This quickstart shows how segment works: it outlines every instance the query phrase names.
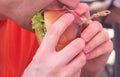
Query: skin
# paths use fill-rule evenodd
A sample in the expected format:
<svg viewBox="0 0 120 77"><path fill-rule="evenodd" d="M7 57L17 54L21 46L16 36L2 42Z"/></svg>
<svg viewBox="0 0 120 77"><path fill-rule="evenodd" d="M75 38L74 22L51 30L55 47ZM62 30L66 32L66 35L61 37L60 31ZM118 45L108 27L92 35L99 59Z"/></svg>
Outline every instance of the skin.
<svg viewBox="0 0 120 77"><path fill-rule="evenodd" d="M35 0L37 1L31 0L32 1L28 0L9 0L11 1L7 0L1 0L0 5L0 9L2 9L0 12L0 19L9 18L13 20L15 22L22 27L31 31L32 31L31 24L31 18L39 11L44 8L46 8L50 7L51 4L52 8L54 7L59 8L60 8L61 5L64 5L71 8L72 9L76 7L78 5L79 1L80 0L66 0L68 1L64 0ZM75 2L74 3L74 4L71 3Z"/></svg>
<svg viewBox="0 0 120 77"><path fill-rule="evenodd" d="M58 52L56 52L55 48L57 43L60 36L73 20L74 18L75 17L71 14L66 14L64 15L53 24L50 30L49 30L45 36L41 45L34 57L31 63L26 69L23 75L23 77L74 77L72 76L77 77L79 77L81 70L81 69L85 63L86 61L86 57L84 53L82 51L83 47L84 49L85 44L84 40L83 40L80 38L78 38L73 41L63 49ZM67 20L70 18L72 20ZM55 39L53 40L50 39ZM46 45L47 43L47 47ZM43 73L44 71L44 75ZM61 23L62 22L64 23ZM75 75L77 76L74 76Z"/></svg>
<svg viewBox="0 0 120 77"><path fill-rule="evenodd" d="M81 37L74 40L68 45L63 49L58 52L55 51L55 47L60 36L69 25L70 24L74 21L75 17L73 14L67 13L59 18L56 22L52 24L52 26L49 30L45 36L41 45L38 49L36 53L31 62L25 70L22 76L23 77L79 77L81 74L81 77L95 77L101 69L102 68L103 68L106 63L106 61L108 58L113 48L113 45L109 37L107 32L103 30L102 26L99 22L95 21L90 21L89 20L88 25L85 30L81 33ZM30 24L32 16L40 10L44 8L46 8L51 5L54 5L51 3L55 0L48 0L44 1L44 0L39 1L19 0L11 0L13 1L2 0L0 3L0 8L2 9L0 12L0 14L1 20L7 17L10 18L22 27L26 28L27 29L32 30L30 26ZM81 4L77 7L76 7L78 0L69 0L74 2L75 4L76 5L72 6L72 10L74 7L76 11L79 16L85 17L89 17L89 15L88 6L85 4ZM64 1L63 0L59 0L60 4L63 5L63 4L71 8L71 4L65 0L65 3L63 3ZM60 8L57 5L53 7L55 7ZM96 65L96 67L94 66L92 65ZM28 6L31 5L33 6ZM83 72L86 71L88 72ZM11 4L12 2L12 6ZM41 2L41 6L40 4Z"/></svg>
<svg viewBox="0 0 120 77"><path fill-rule="evenodd" d="M81 38L84 40L86 45L85 46L83 50L83 51L86 55L86 60L87 60L85 65L82 69L81 77L97 77L95 76L99 73L106 63L111 52L113 48L113 44L109 37L108 33L104 30L101 24L102 23L100 23L97 21L88 21L88 25L89 24L86 28L81 34ZM88 7L89 8L86 4L81 4L77 7L80 9L76 9L76 12L81 16L89 17ZM82 9L82 7L79 7L82 6L86 8ZM87 74L86 72L87 70Z"/></svg>
<svg viewBox="0 0 120 77"><path fill-rule="evenodd" d="M80 77L95 77L101 70L104 66L113 48L113 45L109 37L107 32L103 30L102 26L99 22L95 21L89 21L88 24L89 24L87 28L82 32L81 37L74 40L68 45L65 48L58 52L55 51L55 47L61 34L62 34L67 27L69 27L68 25L72 23L74 15L73 17L72 14L65 14L53 24L52 23L52 28L48 31L42 43L40 48L38 50L31 63L26 69L23 75L23 77L35 77L39 76L44 77ZM81 4L77 7L84 6L85 8L83 9L76 9L76 12L80 15L84 15L85 17L89 17L88 12L88 8L86 4ZM47 72L45 74L41 74L41 72L45 72L43 71ZM74 64L74 66L72 65L70 64ZM94 66L95 64L96 66L96 67ZM59 23L62 22L64 23ZM55 40L50 40L53 39ZM46 46L47 43L47 48ZM109 44L109 48L108 46ZM82 13L81 11L82 10ZM70 19L72 20L69 20ZM68 67L70 68L67 68Z"/></svg>
<svg viewBox="0 0 120 77"><path fill-rule="evenodd" d="M103 68L106 63L111 52L113 48L112 41L110 40L107 32L103 30L101 24L96 21L92 22L91 23L88 28L89 29L85 29L81 36L85 41L87 43L84 49L83 50L86 54L87 61L85 66L83 68L81 77L89 77L87 76L92 77L96 77L97 73L99 73L102 68ZM84 72L86 71L89 73ZM97 27L94 27L95 26ZM92 29L93 28L95 29Z"/></svg>

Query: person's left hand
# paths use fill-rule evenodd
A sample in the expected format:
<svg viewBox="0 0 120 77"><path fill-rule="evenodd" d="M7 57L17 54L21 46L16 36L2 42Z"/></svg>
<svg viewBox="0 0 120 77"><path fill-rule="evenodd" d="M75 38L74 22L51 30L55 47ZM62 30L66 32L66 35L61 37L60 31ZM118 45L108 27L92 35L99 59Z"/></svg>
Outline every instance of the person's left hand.
<svg viewBox="0 0 120 77"><path fill-rule="evenodd" d="M86 53L87 62L83 69L82 68L82 72L81 77L94 77L97 73L101 71L101 70L105 65L111 52L113 48L113 46L112 42L109 37L107 32L103 29L101 24L99 22L95 21L90 21L90 22L87 28L82 32L81 37L82 38L86 41L86 45L83 51L85 52L83 53Z"/></svg>

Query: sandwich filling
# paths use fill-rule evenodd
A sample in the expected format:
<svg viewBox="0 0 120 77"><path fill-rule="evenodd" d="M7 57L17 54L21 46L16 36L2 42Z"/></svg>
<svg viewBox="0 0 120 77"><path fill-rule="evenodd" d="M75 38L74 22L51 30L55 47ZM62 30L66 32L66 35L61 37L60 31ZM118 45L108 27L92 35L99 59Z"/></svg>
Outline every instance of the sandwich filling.
<svg viewBox="0 0 120 77"><path fill-rule="evenodd" d="M44 36L47 31L44 19L44 11L43 10L37 13L37 14L33 16L32 21L32 29L38 29L38 35L42 37Z"/></svg>

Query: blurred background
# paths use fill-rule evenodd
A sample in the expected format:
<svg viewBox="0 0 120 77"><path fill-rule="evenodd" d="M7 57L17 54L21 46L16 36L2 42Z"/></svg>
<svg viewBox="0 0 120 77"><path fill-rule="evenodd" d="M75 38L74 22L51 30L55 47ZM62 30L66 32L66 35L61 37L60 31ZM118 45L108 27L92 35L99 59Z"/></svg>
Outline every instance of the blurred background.
<svg viewBox="0 0 120 77"><path fill-rule="evenodd" d="M96 12L102 11L108 9L106 10L111 10L111 9L113 5L113 0L80 0L80 2L87 3L89 6L90 13L92 14ZM102 71L100 73L98 77L115 77L115 63L116 59L115 61L116 54L114 49L113 52L112 52L106 65ZM113 39L114 41L114 32L113 23L116 23L114 22L109 21L108 23L108 19L110 18L106 18L109 16L105 17L102 17L98 19L96 19L102 23L105 30L108 31L109 35L112 41ZM113 18L111 17L110 17L111 19Z"/></svg>

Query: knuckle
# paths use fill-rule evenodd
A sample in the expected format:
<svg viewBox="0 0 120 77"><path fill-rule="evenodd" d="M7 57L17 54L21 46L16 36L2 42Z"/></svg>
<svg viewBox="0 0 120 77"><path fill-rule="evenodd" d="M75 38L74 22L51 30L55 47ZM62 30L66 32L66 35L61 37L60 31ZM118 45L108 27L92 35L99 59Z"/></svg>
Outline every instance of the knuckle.
<svg viewBox="0 0 120 77"><path fill-rule="evenodd" d="M86 56L82 51L81 53L81 61L80 62L82 68L86 63Z"/></svg>
<svg viewBox="0 0 120 77"><path fill-rule="evenodd" d="M109 40L109 36L108 32L103 30L101 33L102 38L106 40L104 41L108 41Z"/></svg>
<svg viewBox="0 0 120 77"><path fill-rule="evenodd" d="M58 29L53 28L55 29L48 30L50 31L46 33L45 38L52 40L55 38L56 38L59 33L57 30Z"/></svg>
<svg viewBox="0 0 120 77"><path fill-rule="evenodd" d="M74 47L77 48L81 48L79 47L84 48L85 44L84 40L80 38L77 38L75 41Z"/></svg>
<svg viewBox="0 0 120 77"><path fill-rule="evenodd" d="M67 13L63 15L58 19L60 21L57 21L57 25L58 24L62 25L60 26L65 25L63 26L69 25L73 22L74 18L74 15L69 13ZM69 19L70 19L70 20L69 21Z"/></svg>
<svg viewBox="0 0 120 77"><path fill-rule="evenodd" d="M58 57L54 56L49 60L48 58L48 60L49 64L48 64L50 68L54 69L58 68L62 66L61 63L61 61ZM50 61L52 62L49 62Z"/></svg>
<svg viewBox="0 0 120 77"><path fill-rule="evenodd" d="M100 32L102 29L102 25L97 21L93 21L89 23L91 24L87 27L91 29L89 30L96 32Z"/></svg>
<svg viewBox="0 0 120 77"><path fill-rule="evenodd" d="M101 29L102 31L102 27L103 28L101 23L97 21L93 21L94 25L93 24L94 28L95 28L100 31Z"/></svg>
<svg viewBox="0 0 120 77"><path fill-rule="evenodd" d="M82 66L81 64L79 65L77 65L71 68L73 70L79 71Z"/></svg>
<svg viewBox="0 0 120 77"><path fill-rule="evenodd" d="M58 63L48 63L47 67L46 65L47 70L48 68L50 72L55 71L56 71L60 68L59 67Z"/></svg>
<svg viewBox="0 0 120 77"><path fill-rule="evenodd" d="M70 74L71 73L66 72L62 72L61 77L71 77Z"/></svg>
<svg viewBox="0 0 120 77"><path fill-rule="evenodd" d="M104 50L105 54L109 54L108 55L112 52L113 48L113 44L111 40L107 40L109 41L106 41L102 49L103 52Z"/></svg>
<svg viewBox="0 0 120 77"><path fill-rule="evenodd" d="M81 7L82 6L87 10L89 10L89 8L88 4L84 3L81 3Z"/></svg>
<svg viewBox="0 0 120 77"><path fill-rule="evenodd" d="M83 65L86 64L86 55L83 53L82 52L83 56L83 62L82 60Z"/></svg>
<svg viewBox="0 0 120 77"><path fill-rule="evenodd" d="M108 42L109 46L108 51L107 49L108 53L111 53L113 49L113 43L110 39Z"/></svg>

